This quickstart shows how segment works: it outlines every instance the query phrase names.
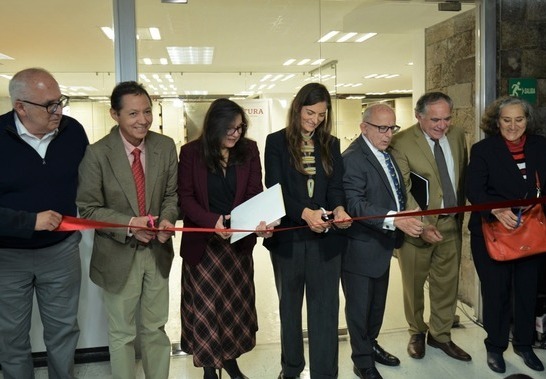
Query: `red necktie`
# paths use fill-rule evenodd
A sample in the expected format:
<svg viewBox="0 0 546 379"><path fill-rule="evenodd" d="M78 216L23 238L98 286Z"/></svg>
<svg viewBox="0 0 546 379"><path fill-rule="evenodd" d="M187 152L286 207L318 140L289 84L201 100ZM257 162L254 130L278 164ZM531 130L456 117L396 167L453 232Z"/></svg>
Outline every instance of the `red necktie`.
<svg viewBox="0 0 546 379"><path fill-rule="evenodd" d="M137 198L140 216L146 215L145 187L145 178L143 169L140 157L141 151L136 147L132 152L134 159L132 166L132 170L136 186Z"/></svg>

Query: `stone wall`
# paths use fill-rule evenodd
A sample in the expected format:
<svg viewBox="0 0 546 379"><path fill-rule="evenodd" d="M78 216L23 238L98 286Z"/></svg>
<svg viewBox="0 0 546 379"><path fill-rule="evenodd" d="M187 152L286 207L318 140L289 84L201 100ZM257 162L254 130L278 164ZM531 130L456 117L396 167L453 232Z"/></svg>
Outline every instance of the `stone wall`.
<svg viewBox="0 0 546 379"><path fill-rule="evenodd" d="M535 108L540 116L541 123L545 126L546 115L546 0L497 0L498 14L497 13L498 27L497 47L498 51L497 74L497 95L502 96L508 94L508 78L537 78L537 102Z"/></svg>
<svg viewBox="0 0 546 379"><path fill-rule="evenodd" d="M475 74L476 70L475 53L475 39L476 21L475 10L470 10L425 30L425 65L426 69L425 78L425 85L426 91L440 91L449 95L454 100L453 126L463 128L466 135L469 148L474 141L475 117L475 93L476 89ZM463 244L459 291L460 300L471 306L475 306L477 301L476 276L469 245L469 234L466 227L468 216L466 214L463 229Z"/></svg>

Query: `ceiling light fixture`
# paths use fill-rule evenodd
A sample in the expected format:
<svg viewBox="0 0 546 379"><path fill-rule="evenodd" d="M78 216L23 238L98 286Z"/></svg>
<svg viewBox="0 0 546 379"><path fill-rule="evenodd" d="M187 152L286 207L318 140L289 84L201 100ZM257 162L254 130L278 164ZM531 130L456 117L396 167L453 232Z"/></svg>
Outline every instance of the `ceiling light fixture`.
<svg viewBox="0 0 546 379"><path fill-rule="evenodd" d="M355 42L360 43L365 41L377 35L377 33L369 32L371 33L365 33L360 35L356 32L346 32L342 37L338 38L335 42L339 43L348 42ZM327 42L336 35L340 33L340 31L330 31L317 41L320 43ZM355 37L354 41L349 41Z"/></svg>
<svg viewBox="0 0 546 379"><path fill-rule="evenodd" d="M188 0L161 0L162 3L180 4L187 4L188 2Z"/></svg>
<svg viewBox="0 0 546 379"><path fill-rule="evenodd" d="M296 59L289 59L282 64L285 66L287 66L292 64L296 62Z"/></svg>
<svg viewBox="0 0 546 379"><path fill-rule="evenodd" d="M348 33L347 33L336 41L336 42L340 43L345 42L353 37L358 34L355 32L350 32Z"/></svg>
<svg viewBox="0 0 546 379"><path fill-rule="evenodd" d="M205 64L209 65L212 64L213 57L214 53L214 47L184 47L168 46L167 50L172 64L188 65L201 64Z"/></svg>
<svg viewBox="0 0 546 379"><path fill-rule="evenodd" d="M377 33L366 33L360 37L358 37L355 41L355 42L360 43L365 41L377 35Z"/></svg>
<svg viewBox="0 0 546 379"><path fill-rule="evenodd" d="M281 80L282 82L283 80L283 82L293 78L294 76L295 78L295 74L290 74L288 75Z"/></svg>
<svg viewBox="0 0 546 379"><path fill-rule="evenodd" d="M338 62L337 60L333 60L328 62L327 62L316 68L308 72L311 77L313 77L317 75L321 75L322 70L334 69Z"/></svg>
<svg viewBox="0 0 546 379"><path fill-rule="evenodd" d="M149 30L150 35L153 40L161 40L161 35L159 29L155 27L150 27Z"/></svg>
<svg viewBox="0 0 546 379"><path fill-rule="evenodd" d="M339 33L341 33L338 31L330 31L318 40L319 43L325 42L329 40L333 37Z"/></svg>
<svg viewBox="0 0 546 379"><path fill-rule="evenodd" d="M101 27L102 32L106 35L106 37L112 40L114 40L114 32L113 28L109 27Z"/></svg>
<svg viewBox="0 0 546 379"><path fill-rule="evenodd" d="M11 57L4 54L0 53L0 60L13 60L15 59Z"/></svg>

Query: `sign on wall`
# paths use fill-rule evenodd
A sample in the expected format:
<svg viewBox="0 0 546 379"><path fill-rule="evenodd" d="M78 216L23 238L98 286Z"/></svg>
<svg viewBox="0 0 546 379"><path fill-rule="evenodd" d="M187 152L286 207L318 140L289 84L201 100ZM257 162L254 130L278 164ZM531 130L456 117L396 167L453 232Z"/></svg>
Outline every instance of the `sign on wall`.
<svg viewBox="0 0 546 379"><path fill-rule="evenodd" d="M531 104L536 104L536 91L537 83L536 78L509 78L508 89L510 97L511 96L522 98Z"/></svg>

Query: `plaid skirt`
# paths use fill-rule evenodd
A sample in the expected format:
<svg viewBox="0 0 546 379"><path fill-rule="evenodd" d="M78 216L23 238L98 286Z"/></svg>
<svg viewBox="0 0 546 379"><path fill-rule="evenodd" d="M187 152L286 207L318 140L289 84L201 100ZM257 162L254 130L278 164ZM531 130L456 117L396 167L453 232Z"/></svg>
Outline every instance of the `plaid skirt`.
<svg viewBox="0 0 546 379"><path fill-rule="evenodd" d="M253 262L252 255L238 254L227 241L214 234L207 245L203 258L197 265L192 266L183 262L182 270L181 313L182 324L181 337L181 349L192 356L195 367L223 367L223 361L236 358L253 349L256 343L256 332L258 328L255 300L255 291L253 279Z"/></svg>

